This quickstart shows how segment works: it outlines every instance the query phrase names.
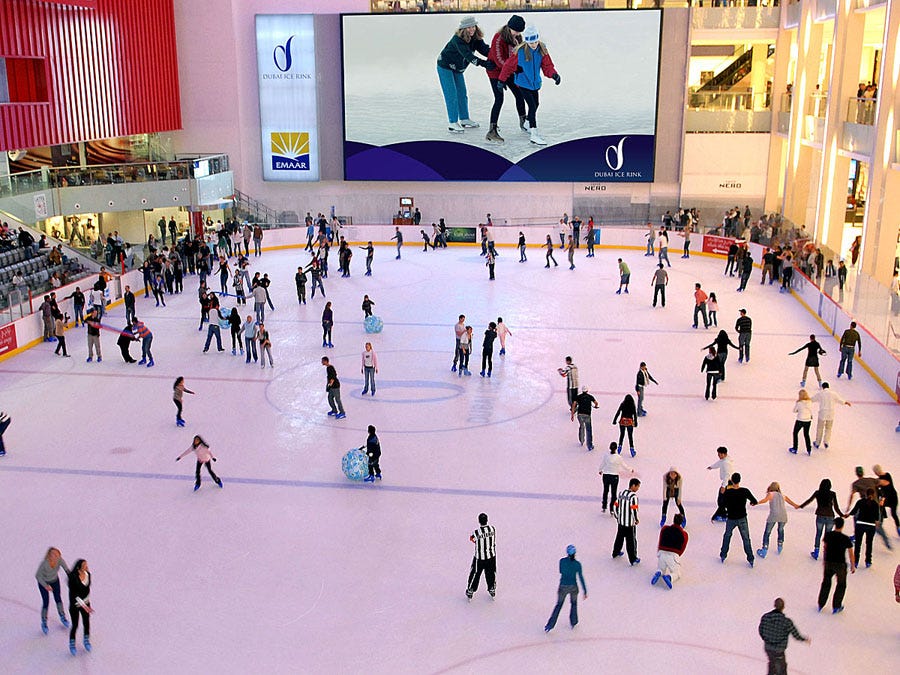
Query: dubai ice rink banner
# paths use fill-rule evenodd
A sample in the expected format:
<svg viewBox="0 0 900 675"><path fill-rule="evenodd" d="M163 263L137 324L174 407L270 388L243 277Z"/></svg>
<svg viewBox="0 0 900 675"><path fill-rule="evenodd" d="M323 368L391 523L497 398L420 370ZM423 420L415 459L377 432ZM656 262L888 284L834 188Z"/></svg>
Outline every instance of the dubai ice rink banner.
<svg viewBox="0 0 900 675"><path fill-rule="evenodd" d="M263 172L263 179L267 181L318 181L319 177L314 29L312 15L256 15L256 31Z"/></svg>
<svg viewBox="0 0 900 675"><path fill-rule="evenodd" d="M344 164L346 180L504 181L653 182L661 25L661 10L522 12L512 21L513 12L358 15L342 15L344 106ZM513 24L525 38L536 30L542 50L522 44L510 57L523 72L508 74L507 82L517 84L518 96L507 86L497 121L500 140L487 138L497 85L492 75L501 73L470 63L462 70L438 66L439 56L457 32L474 18L488 48L501 28ZM527 114L529 102L538 101L535 116L537 138L520 128L519 96ZM454 52L452 46L442 63L450 66Z"/></svg>

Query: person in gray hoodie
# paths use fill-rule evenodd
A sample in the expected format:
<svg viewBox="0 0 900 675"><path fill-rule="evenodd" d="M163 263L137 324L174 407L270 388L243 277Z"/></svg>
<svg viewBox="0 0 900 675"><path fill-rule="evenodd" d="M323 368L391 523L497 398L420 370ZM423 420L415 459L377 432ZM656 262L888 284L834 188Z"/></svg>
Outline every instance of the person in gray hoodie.
<svg viewBox="0 0 900 675"><path fill-rule="evenodd" d="M44 634L48 633L47 619L50 593L52 592L62 626L69 627L69 622L65 615L61 595L59 576L60 567L68 574L71 570L62 558L59 549L50 546L45 557L38 568L35 576L37 581L42 600L41 619L41 626Z"/></svg>

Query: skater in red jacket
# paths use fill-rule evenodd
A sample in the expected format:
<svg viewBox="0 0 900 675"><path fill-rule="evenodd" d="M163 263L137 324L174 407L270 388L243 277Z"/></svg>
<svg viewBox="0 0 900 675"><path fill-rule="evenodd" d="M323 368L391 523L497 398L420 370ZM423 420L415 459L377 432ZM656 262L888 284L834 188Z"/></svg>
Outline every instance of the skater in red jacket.
<svg viewBox="0 0 900 675"><path fill-rule="evenodd" d="M504 101L504 92L503 87L498 87L497 82L502 68L511 57L515 61L515 50L522 42L521 34L525 29L525 21L521 16L513 15L506 24L497 31L492 40L488 56L489 60L496 64L497 69L486 71L494 98L494 102L490 115L490 129L485 138L488 142L502 143L506 140L498 133L498 120ZM519 119L519 125L523 132L529 133L529 129L526 123L526 112L525 101L517 84L513 81L508 81L507 86L514 97Z"/></svg>
<svg viewBox="0 0 900 675"><path fill-rule="evenodd" d="M686 548L688 541L688 534L683 528L684 518L680 513L675 515L673 525L663 527L660 533L658 544L658 570L652 578L651 582L654 586L661 577L670 590L674 582L681 577L681 556Z"/></svg>

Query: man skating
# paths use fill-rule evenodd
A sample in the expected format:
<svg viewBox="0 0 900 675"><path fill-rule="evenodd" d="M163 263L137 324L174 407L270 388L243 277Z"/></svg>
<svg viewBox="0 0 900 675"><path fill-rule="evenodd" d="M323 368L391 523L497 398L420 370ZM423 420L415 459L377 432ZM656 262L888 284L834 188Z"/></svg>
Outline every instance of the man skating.
<svg viewBox="0 0 900 675"><path fill-rule="evenodd" d="M720 553L720 561L724 563L730 549L733 530L737 528L741 537L745 554L750 567L754 567L754 555L751 543L747 518L747 506L748 502L753 506L757 505L758 501L748 489L740 486L741 475L736 472L731 475L730 484L722 489L723 498L726 514L726 527Z"/></svg>
<svg viewBox="0 0 900 675"><path fill-rule="evenodd" d="M322 365L326 367L326 389L329 405L331 409L328 413L328 416L333 416L337 419L344 419L346 415L341 401L340 382L337 376L336 369L329 362L328 357L322 357L321 361Z"/></svg>
<svg viewBox="0 0 900 675"><path fill-rule="evenodd" d="M810 645L810 637L805 637L797 630L792 621L783 614L785 604L783 598L776 598L774 602L774 609L761 617L758 629L759 634L763 641L768 660L768 675L787 675L787 667L785 653L790 635L797 639Z"/></svg>
<svg viewBox="0 0 900 675"><path fill-rule="evenodd" d="M825 551L823 577L818 597L818 611L822 610L827 602L831 589L832 577L837 576L837 582L833 598L832 613L838 613L843 611L843 600L846 589L847 564L845 555L849 555L851 575L856 572L856 559L851 539L843 533L844 519L838 516L834 521L834 529L824 534L824 545Z"/></svg>
<svg viewBox="0 0 900 675"><path fill-rule="evenodd" d="M823 381L820 391L811 397L811 401L819 403L817 419L816 434L816 438L813 444L815 448L819 448L821 443L824 441L824 448L828 448L831 437L836 405L840 405L851 406L851 403L843 399L831 389L829 383Z"/></svg>
<svg viewBox="0 0 900 675"><path fill-rule="evenodd" d="M575 421L575 416L577 413L579 426L579 441L583 447L586 439L589 452L593 450L593 440L591 414L592 408L599 408L597 401L589 392L588 388L585 386L580 394L576 396L572 404L571 411L571 421Z"/></svg>
<svg viewBox="0 0 900 675"><path fill-rule="evenodd" d="M617 519L618 528L612 553L614 559L623 555L622 548L624 543L628 556L629 562L632 566L641 562L637 555L636 527L639 522L639 504L637 495L641 482L637 477L629 480L629 487L621 492L613 506L613 512Z"/></svg>

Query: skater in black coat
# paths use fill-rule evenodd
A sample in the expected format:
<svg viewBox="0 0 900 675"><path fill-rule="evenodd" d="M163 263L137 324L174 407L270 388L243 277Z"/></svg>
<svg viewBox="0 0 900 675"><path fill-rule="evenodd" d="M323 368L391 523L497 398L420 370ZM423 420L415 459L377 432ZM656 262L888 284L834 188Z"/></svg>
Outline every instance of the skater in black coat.
<svg viewBox="0 0 900 675"><path fill-rule="evenodd" d="M368 475L364 480L367 482L374 482L376 478L380 481L382 478L380 464L381 449L379 440L376 434L376 429L374 425L369 425L367 430L368 434L366 445L359 449L365 451L368 458Z"/></svg>
<svg viewBox="0 0 900 675"><path fill-rule="evenodd" d="M620 430L617 451L621 453L624 437L627 431L631 456L635 457L636 453L633 441L633 429L638 425L637 414L637 408L633 397L628 393L624 398L616 412L613 419L613 425L618 423Z"/></svg>
<svg viewBox="0 0 900 675"><path fill-rule="evenodd" d="M712 347L716 347L717 353L720 363L720 374L718 379L721 382L725 380L725 364L727 360L729 346L736 349L740 348L731 342L725 330L720 330L713 342L703 347L701 351L709 350Z"/></svg>
<svg viewBox="0 0 900 675"><path fill-rule="evenodd" d="M89 597L91 584L91 575L86 561L80 558L75 563L68 575L68 579L71 625L69 637L69 648L72 655L76 653L75 639L80 620L83 620L84 628L83 644L86 651L91 652L90 633L90 614L93 613Z"/></svg>
<svg viewBox="0 0 900 675"><path fill-rule="evenodd" d="M125 327L121 332L117 341L117 345L120 349L123 360L127 363L134 363L137 361L131 357L129 350L131 343L138 340L138 338L134 336L129 327Z"/></svg>

